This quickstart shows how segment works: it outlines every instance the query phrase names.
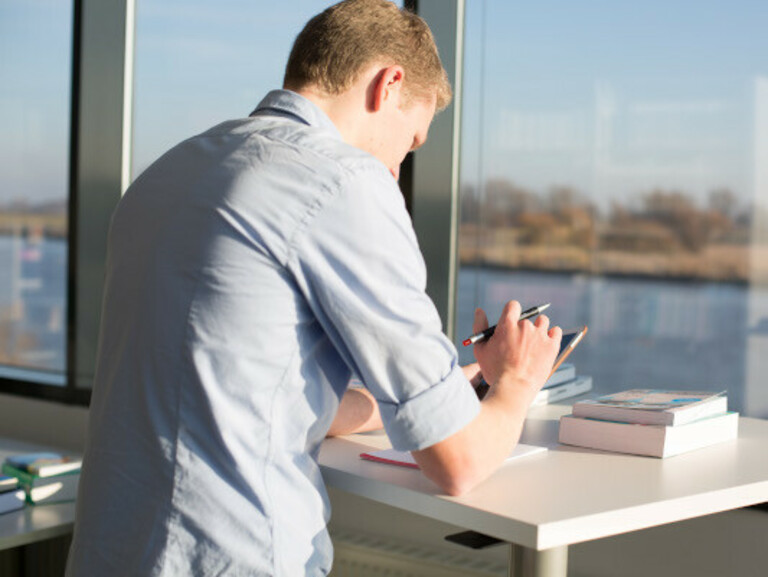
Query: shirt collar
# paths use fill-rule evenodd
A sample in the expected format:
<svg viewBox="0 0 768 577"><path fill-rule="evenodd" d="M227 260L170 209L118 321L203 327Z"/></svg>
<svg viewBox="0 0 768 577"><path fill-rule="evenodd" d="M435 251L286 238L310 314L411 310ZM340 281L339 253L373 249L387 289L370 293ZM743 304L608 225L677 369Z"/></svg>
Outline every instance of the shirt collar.
<svg viewBox="0 0 768 577"><path fill-rule="evenodd" d="M275 114L293 117L307 125L331 131L341 140L342 136L338 129L327 115L314 103L308 99L294 92L287 90L273 90L267 94L250 115L255 116L261 114Z"/></svg>

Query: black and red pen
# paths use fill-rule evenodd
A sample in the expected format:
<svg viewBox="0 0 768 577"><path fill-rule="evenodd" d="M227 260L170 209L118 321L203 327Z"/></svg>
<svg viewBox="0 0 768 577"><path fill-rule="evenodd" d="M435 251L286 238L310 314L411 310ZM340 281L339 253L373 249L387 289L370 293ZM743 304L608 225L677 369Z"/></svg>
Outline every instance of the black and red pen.
<svg viewBox="0 0 768 577"><path fill-rule="evenodd" d="M474 334L463 341L463 346L468 346L486 340L492 336L496 328L496 325L493 326L481 332ZM521 313L519 320L524 320L539 314L550 307L551 303L547 303L526 310Z"/></svg>

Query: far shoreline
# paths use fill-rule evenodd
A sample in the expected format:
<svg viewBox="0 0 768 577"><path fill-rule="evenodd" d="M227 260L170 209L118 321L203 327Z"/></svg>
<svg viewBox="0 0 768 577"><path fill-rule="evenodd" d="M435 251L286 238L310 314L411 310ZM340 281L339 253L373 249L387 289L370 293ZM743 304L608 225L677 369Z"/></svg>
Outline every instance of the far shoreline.
<svg viewBox="0 0 768 577"><path fill-rule="evenodd" d="M532 273L556 276L575 276L592 277L631 281L660 281L683 284L722 285L730 285L745 288L752 283L744 279L713 279L690 275L657 275L639 272L601 271L586 271L581 269L571 268L556 269L550 268L517 267L500 263L483 261L461 261L459 264L460 268L474 268L509 273L521 273L528 274Z"/></svg>

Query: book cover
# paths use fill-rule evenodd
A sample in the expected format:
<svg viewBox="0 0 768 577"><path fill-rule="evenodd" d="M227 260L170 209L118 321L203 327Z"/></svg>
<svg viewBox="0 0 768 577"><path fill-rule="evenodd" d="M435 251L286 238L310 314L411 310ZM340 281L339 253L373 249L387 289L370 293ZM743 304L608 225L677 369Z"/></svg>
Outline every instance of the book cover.
<svg viewBox="0 0 768 577"><path fill-rule="evenodd" d="M2 475L0 478L0 493L15 490L18 486L18 479L13 476Z"/></svg>
<svg viewBox="0 0 768 577"><path fill-rule="evenodd" d="M33 453L14 455L7 458L5 462L16 469L41 477L53 476L72 471L79 470L82 464L82 460L78 457L62 455L58 453L46 452Z"/></svg>
<svg viewBox="0 0 768 577"><path fill-rule="evenodd" d="M717 393L694 391L669 391L653 389L634 389L603 396L596 399L579 401L573 405L573 415L577 417L592 418L640 424L673 426L692 422L708 416L725 413L727 409L727 397L724 392Z"/></svg>
<svg viewBox="0 0 768 577"><path fill-rule="evenodd" d="M552 375L548 379L545 383L542 388L547 389L572 380L576 378L576 369L574 364L570 363L562 363Z"/></svg>
<svg viewBox="0 0 768 577"><path fill-rule="evenodd" d="M544 388L538 392L531 406L538 406L553 403L583 394L591 390L593 385L592 377L588 376L579 376L569 381L556 385L552 387Z"/></svg>
<svg viewBox="0 0 768 577"><path fill-rule="evenodd" d="M738 413L732 412L709 417L679 426L648 425L584 418L568 415L560 417L559 438L560 443L595 449L665 458L737 438L738 434Z"/></svg>
<svg viewBox="0 0 768 577"><path fill-rule="evenodd" d="M26 502L33 504L73 501L76 497L80 473L79 469L66 472L55 476L41 477L16 468L6 462L2 466L2 471L4 475L12 476L18 479L19 487L23 489L26 495Z"/></svg>
<svg viewBox="0 0 768 577"><path fill-rule="evenodd" d="M398 451L394 449L385 449L376 451L361 453L360 456L363 459L388 464L413 468L419 468L416 462L410 452ZM507 458L506 461L513 460L522 457L544 452L548 450L546 447L522 444L518 443Z"/></svg>

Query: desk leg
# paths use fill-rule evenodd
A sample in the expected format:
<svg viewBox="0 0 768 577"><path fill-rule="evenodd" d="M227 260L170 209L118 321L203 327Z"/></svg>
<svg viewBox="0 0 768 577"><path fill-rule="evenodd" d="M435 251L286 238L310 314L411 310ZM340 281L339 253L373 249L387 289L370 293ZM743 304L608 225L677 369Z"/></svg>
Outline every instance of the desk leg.
<svg viewBox="0 0 768 577"><path fill-rule="evenodd" d="M509 577L567 577L567 568L568 546L563 546L541 551L510 543Z"/></svg>

